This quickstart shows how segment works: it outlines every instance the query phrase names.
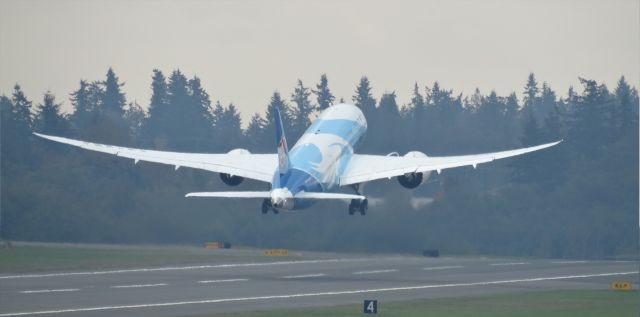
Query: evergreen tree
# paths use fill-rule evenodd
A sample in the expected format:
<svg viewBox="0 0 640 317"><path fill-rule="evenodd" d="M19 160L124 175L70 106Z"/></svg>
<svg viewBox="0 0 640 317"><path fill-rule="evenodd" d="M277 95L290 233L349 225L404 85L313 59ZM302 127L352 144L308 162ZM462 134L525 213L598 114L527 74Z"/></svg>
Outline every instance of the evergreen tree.
<svg viewBox="0 0 640 317"><path fill-rule="evenodd" d="M534 110L535 110L536 119L540 122L542 122L552 110L556 107L557 101L556 93L552 90L546 82L543 82L540 98L538 103Z"/></svg>
<svg viewBox="0 0 640 317"><path fill-rule="evenodd" d="M162 113L165 111L168 104L168 86L165 77L161 71L157 69L154 69L153 72L151 88L152 88L152 95L150 100L149 109L149 117L158 116L162 116Z"/></svg>
<svg viewBox="0 0 640 317"><path fill-rule="evenodd" d="M178 69L170 75L168 86L168 98L167 111L161 111L161 117L156 119L163 124L164 138L169 148L182 151L193 151L200 152L211 150L215 139L213 135L213 119L210 112L210 101L208 93L202 88L199 78L195 77L189 81Z"/></svg>
<svg viewBox="0 0 640 317"><path fill-rule="evenodd" d="M614 113L615 117L613 119L615 127L619 135L629 132L629 129L632 127L633 123L636 119L636 115L634 115L633 106L634 102L632 96L632 90L626 81L624 76L622 76L619 81L615 90L616 102L616 110Z"/></svg>
<svg viewBox="0 0 640 317"><path fill-rule="evenodd" d="M292 140L297 140L304 132L310 124L310 117L314 110L314 107L311 103L310 98L311 91L306 87L304 87L302 81L298 79L298 83L291 96L293 104L292 114L293 120L292 124L293 128L291 132L290 132Z"/></svg>
<svg viewBox="0 0 640 317"><path fill-rule="evenodd" d="M328 87L328 82L326 74L322 74L320 79L320 83L316 87L317 90L313 90L313 92L317 98L317 103L320 111L324 110L333 104L335 98Z"/></svg>
<svg viewBox="0 0 640 317"><path fill-rule="evenodd" d="M160 70L154 68L153 72L151 88L152 90L148 111L148 115L144 121L141 134L141 144L159 149L166 147L167 143L167 135L163 128L168 126L171 115L169 107L168 88L166 78Z"/></svg>
<svg viewBox="0 0 640 317"><path fill-rule="evenodd" d="M570 140L569 145L576 147L576 152L582 156L592 156L601 153L609 138L607 127L609 123L607 103L608 92L604 86L598 85L596 81L580 78L584 91L582 95L576 97L576 103L572 110L569 119L569 128L568 133Z"/></svg>
<svg viewBox="0 0 640 317"><path fill-rule="evenodd" d="M508 126L509 140L509 144L515 144L514 136L519 134L519 128L518 121L519 111L520 105L519 107L518 99L515 93L511 93L506 99L505 104L505 120Z"/></svg>
<svg viewBox="0 0 640 317"><path fill-rule="evenodd" d="M417 82L414 85L413 94L411 100L411 105L414 110L414 112L423 112L425 107L425 101L424 97L420 94L420 91Z"/></svg>
<svg viewBox="0 0 640 317"><path fill-rule="evenodd" d="M409 127L410 133L408 134L410 143L414 146L422 147L424 136L426 135L429 128L427 112L425 101L425 98L421 94L417 83L414 84L413 94L411 100L410 107L407 111L407 120L410 122Z"/></svg>
<svg viewBox="0 0 640 317"><path fill-rule="evenodd" d="M124 93L120 90L124 83L120 83L118 78L115 74L112 68L108 69L106 81L104 83L105 88L103 106L103 110L105 114L109 117L114 120L121 118L124 113L125 103L126 105L126 99Z"/></svg>
<svg viewBox="0 0 640 317"><path fill-rule="evenodd" d="M27 99L23 92L17 83L14 87L13 97L12 95L13 110L15 117L17 121L20 126L28 129L32 126L33 120L31 112L32 102Z"/></svg>
<svg viewBox="0 0 640 317"><path fill-rule="evenodd" d="M528 183L535 183L540 175L540 167L534 158L538 159L540 156L531 154L527 156L515 158L511 164L514 168L513 175L513 179L515 182ZM520 141L522 147L527 147L541 144L543 139L543 135L535 116L532 110L525 110L523 125L523 132Z"/></svg>
<svg viewBox="0 0 640 317"><path fill-rule="evenodd" d="M402 122L396 99L395 91L391 93L386 93L382 95L379 106L377 110L378 122L384 122L384 125L374 126L370 127L372 139L376 140L376 146L382 150L384 149L402 152L406 151L404 132L404 128Z"/></svg>
<svg viewBox="0 0 640 317"><path fill-rule="evenodd" d="M55 102L55 96L48 91L44 96L43 103L39 104L36 123L36 130L44 134L57 135L66 135L68 127L66 119L60 112L60 104Z"/></svg>
<svg viewBox="0 0 640 317"><path fill-rule="evenodd" d="M371 89L370 82L366 76L361 78L359 83L356 89L356 94L352 97L353 103L361 109L367 119L368 120L372 119L374 115L376 106L376 101L373 97L371 93Z"/></svg>
<svg viewBox="0 0 640 317"><path fill-rule="evenodd" d="M3 95L0 98L0 163L2 164L3 184L6 182L6 170L5 166L11 162L25 160L29 155L30 150L28 141L31 134L31 130L23 116L19 116L16 112L15 105L10 98ZM26 101L24 104L32 104L22 95L21 100Z"/></svg>
<svg viewBox="0 0 640 317"><path fill-rule="evenodd" d="M295 140L291 137L293 130L293 118L291 114L291 111L288 105L282 98L280 94L276 91L272 96L266 110L265 117L268 123L264 130L265 140L270 140L267 146L272 152L276 144L275 137L275 125L276 107L280 110L281 117L286 136L288 140ZM294 145L288 145L291 147Z"/></svg>
<svg viewBox="0 0 640 317"><path fill-rule="evenodd" d="M80 80L80 86L77 91L72 92L70 98L74 111L70 116L70 122L73 126L79 136L86 137L86 130L89 129L94 117L95 105L91 103L90 97L91 99L90 84L85 80Z"/></svg>
<svg viewBox="0 0 640 317"><path fill-rule="evenodd" d="M144 110L140 106L137 102L129 103L129 104L125 110L124 115L125 122L126 122L130 129L130 134L133 138L137 140L142 130L143 124L146 117Z"/></svg>
<svg viewBox="0 0 640 317"><path fill-rule="evenodd" d="M216 102L214 109L215 122L214 129L216 138L219 142L221 150L226 151L236 148L243 142L242 137L241 119L236 107L231 103L225 108L221 106L220 102Z"/></svg>
<svg viewBox="0 0 640 317"><path fill-rule="evenodd" d="M533 109L535 106L537 96L539 92L539 88L537 86L537 82L534 73L530 73L526 84L524 88L524 103L523 108L529 108Z"/></svg>
<svg viewBox="0 0 640 317"><path fill-rule="evenodd" d="M247 148L249 148L253 151L266 152L273 151L273 147L271 142L272 138L268 138L265 133L269 122L263 118L257 112L252 116L247 128L244 133L247 144Z"/></svg>

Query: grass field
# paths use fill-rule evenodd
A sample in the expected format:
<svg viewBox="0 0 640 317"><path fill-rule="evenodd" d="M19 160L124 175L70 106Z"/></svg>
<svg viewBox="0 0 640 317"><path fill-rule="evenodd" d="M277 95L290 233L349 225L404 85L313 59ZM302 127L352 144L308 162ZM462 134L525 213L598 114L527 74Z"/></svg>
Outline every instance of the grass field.
<svg viewBox="0 0 640 317"><path fill-rule="evenodd" d="M318 317L331 316L336 317L359 316L412 317L523 317L566 317L570 316L583 317L593 317L610 316L615 317L638 316L640 307L640 291L582 290L559 290L522 293L503 294L486 296L420 300L396 302L379 302L378 315L364 315L362 304L320 308L312 308L288 310L274 310L259 312L209 315L201 316L220 317Z"/></svg>
<svg viewBox="0 0 640 317"><path fill-rule="evenodd" d="M263 256L260 250L208 250L203 247L175 246L124 246L90 245L40 244L18 244L10 248L0 248L0 274L54 271L86 270L133 267L204 263L225 263L245 261L269 261L287 259L303 259L294 253L285 258L271 258Z"/></svg>

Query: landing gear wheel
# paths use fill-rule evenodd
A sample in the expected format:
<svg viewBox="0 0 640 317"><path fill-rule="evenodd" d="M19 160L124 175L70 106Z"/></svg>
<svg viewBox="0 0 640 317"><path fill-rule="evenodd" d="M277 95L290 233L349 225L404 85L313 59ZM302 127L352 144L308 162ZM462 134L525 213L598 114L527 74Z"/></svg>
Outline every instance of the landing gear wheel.
<svg viewBox="0 0 640 317"><path fill-rule="evenodd" d="M272 209L270 200L266 199L263 200L263 201L261 210L262 214L267 214L267 213L271 207Z"/></svg>
<svg viewBox="0 0 640 317"><path fill-rule="evenodd" d="M354 199L350 202L348 210L350 216L354 215L354 214L358 208L358 204L357 200Z"/></svg>
<svg viewBox="0 0 640 317"><path fill-rule="evenodd" d="M360 202L359 207L360 214L363 216L365 215L368 208L368 201L369 200L365 199Z"/></svg>

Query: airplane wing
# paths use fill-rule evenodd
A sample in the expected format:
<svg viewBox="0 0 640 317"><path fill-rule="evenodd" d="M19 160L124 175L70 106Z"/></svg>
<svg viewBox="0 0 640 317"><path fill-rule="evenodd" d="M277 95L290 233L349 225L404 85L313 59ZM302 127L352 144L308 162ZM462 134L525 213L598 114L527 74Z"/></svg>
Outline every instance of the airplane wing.
<svg viewBox="0 0 640 317"><path fill-rule="evenodd" d="M409 173L435 171L439 172L444 169L465 166L472 166L475 168L478 164L490 162L499 159L520 155L550 147L563 141L559 141L526 148L490 153L456 156L434 157L406 157L371 155L362 155L354 154L340 179L340 186L361 183L378 179L395 177Z"/></svg>
<svg viewBox="0 0 640 317"><path fill-rule="evenodd" d="M35 133L33 134L52 141L67 144L85 149L114 155L127 158L134 159L136 164L139 161L144 161L172 165L176 167L186 167L200 169L220 173L224 173L265 182L271 182L273 176L277 166L277 154L214 154L186 153L148 150L114 146L94 143L47 135Z"/></svg>

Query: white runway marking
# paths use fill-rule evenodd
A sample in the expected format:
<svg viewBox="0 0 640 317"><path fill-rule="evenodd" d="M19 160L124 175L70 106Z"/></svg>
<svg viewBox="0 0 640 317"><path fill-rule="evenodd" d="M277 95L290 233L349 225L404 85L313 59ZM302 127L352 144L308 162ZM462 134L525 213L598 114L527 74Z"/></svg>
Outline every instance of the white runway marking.
<svg viewBox="0 0 640 317"><path fill-rule="evenodd" d="M588 261L579 260L577 261L556 261L550 262L553 264L573 264L588 263Z"/></svg>
<svg viewBox="0 0 640 317"><path fill-rule="evenodd" d="M322 273L319 273L315 274L297 275L284 276L281 278L288 279L304 278L321 277L326 275Z"/></svg>
<svg viewBox="0 0 640 317"><path fill-rule="evenodd" d="M638 274L638 270L629 272L620 272L578 275L530 278L520 279L477 282L450 284L437 284L417 286L397 287L389 288L367 289L324 292L263 296L216 299L189 301L157 303L115 306L90 307L80 308L74 308L55 310L26 312L4 313L0 314L0 317L21 316L49 314L56 314L76 312L101 311L114 310L177 306L201 304L207 304L264 300L327 296L354 294L384 292L403 291L427 289L441 288L462 287L481 286L543 281L573 279L597 277Z"/></svg>
<svg viewBox="0 0 640 317"><path fill-rule="evenodd" d="M361 271L355 272L352 274L356 275L373 274L388 273L392 272L396 272L399 270L395 269L387 269L383 270L379 270Z"/></svg>
<svg viewBox="0 0 640 317"><path fill-rule="evenodd" d="M279 261L275 262L236 263L236 264L203 265L193 266L171 267L148 268L128 269L102 271L84 272L51 273L43 274L9 275L11 276L0 276L0 279L35 278L72 276L97 275L131 273L167 271L186 270L193 270L219 268L257 267L264 266L303 264L329 263L366 261L364 258L357 259L336 259L314 260Z"/></svg>
<svg viewBox="0 0 640 317"><path fill-rule="evenodd" d="M152 287L167 286L170 284L162 283L158 283L156 284L143 284L127 285L123 285L111 286L111 288L141 288Z"/></svg>
<svg viewBox="0 0 640 317"><path fill-rule="evenodd" d="M424 267L423 270L428 270L426 271L433 270L440 270L453 269L464 268L464 266L442 266L438 267Z"/></svg>
<svg viewBox="0 0 640 317"><path fill-rule="evenodd" d="M223 279L219 280L206 280L198 281L197 283L205 284L210 283L221 283L234 282L247 281L250 279Z"/></svg>
<svg viewBox="0 0 640 317"><path fill-rule="evenodd" d="M531 263L525 262L509 262L507 263L492 263L489 265L494 266L506 266L523 265L527 265Z"/></svg>
<svg viewBox="0 0 640 317"><path fill-rule="evenodd" d="M21 291L18 293L26 294L45 293L65 292L73 292L81 290L79 289L76 288L72 289L58 289L38 290L31 290Z"/></svg>

